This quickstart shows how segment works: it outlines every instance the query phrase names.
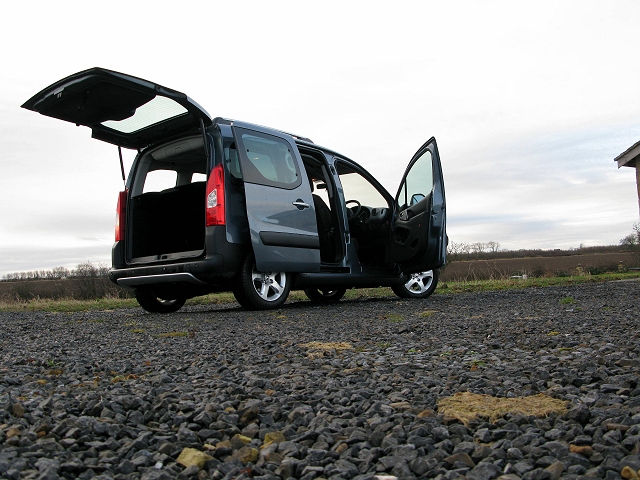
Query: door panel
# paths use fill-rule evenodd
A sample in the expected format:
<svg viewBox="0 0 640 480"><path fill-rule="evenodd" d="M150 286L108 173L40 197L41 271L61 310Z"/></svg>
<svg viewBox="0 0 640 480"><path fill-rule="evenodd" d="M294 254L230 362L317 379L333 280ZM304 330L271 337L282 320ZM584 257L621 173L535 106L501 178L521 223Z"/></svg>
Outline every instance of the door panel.
<svg viewBox="0 0 640 480"><path fill-rule="evenodd" d="M398 263L406 274L439 268L446 263L446 230L444 183L435 139L432 138L420 148L409 163L396 197L397 214L394 220L392 238L392 253L394 261Z"/></svg>
<svg viewBox="0 0 640 480"><path fill-rule="evenodd" d="M235 127L234 131L240 157L252 247L255 253L257 268L261 271L315 272L320 271L320 259L319 240L313 199L310 186L298 152L295 143L285 138L248 129Z"/></svg>
<svg viewBox="0 0 640 480"><path fill-rule="evenodd" d="M426 252L428 244L425 240L428 236L429 215L431 199L431 193L424 200L402 211L395 223L393 231L394 251L394 261L401 264L413 261L418 261Z"/></svg>

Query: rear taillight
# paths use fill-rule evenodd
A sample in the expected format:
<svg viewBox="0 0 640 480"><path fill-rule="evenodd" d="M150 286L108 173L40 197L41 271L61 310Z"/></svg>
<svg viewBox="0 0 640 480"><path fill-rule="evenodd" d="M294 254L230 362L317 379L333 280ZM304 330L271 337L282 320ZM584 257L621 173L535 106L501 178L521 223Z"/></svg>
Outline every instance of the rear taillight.
<svg viewBox="0 0 640 480"><path fill-rule="evenodd" d="M124 240L125 234L126 208L127 200L127 196L128 190L120 191L118 198L116 215L115 230L115 240L116 242Z"/></svg>
<svg viewBox="0 0 640 480"><path fill-rule="evenodd" d="M224 176L222 163L213 168L210 175L207 183L206 198L206 226L224 225L226 220L225 216L224 195Z"/></svg>

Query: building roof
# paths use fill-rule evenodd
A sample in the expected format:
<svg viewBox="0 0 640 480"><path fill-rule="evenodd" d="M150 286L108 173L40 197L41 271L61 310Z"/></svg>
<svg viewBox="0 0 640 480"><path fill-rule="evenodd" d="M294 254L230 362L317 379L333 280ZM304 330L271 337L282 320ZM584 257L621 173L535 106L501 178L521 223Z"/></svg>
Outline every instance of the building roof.
<svg viewBox="0 0 640 480"><path fill-rule="evenodd" d="M639 141L633 145L614 159L618 164L618 168L623 166L632 167L636 166L635 160L640 157L640 141Z"/></svg>

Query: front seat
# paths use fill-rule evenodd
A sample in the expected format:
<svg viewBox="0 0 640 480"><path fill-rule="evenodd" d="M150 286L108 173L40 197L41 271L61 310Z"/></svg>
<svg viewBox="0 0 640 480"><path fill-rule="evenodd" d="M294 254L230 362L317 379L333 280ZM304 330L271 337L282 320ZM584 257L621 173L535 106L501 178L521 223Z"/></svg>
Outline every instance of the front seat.
<svg viewBox="0 0 640 480"><path fill-rule="evenodd" d="M322 198L316 194L312 194L316 216L318 232L320 243L320 254L322 262L335 262L335 255L334 230L332 224L332 220L331 211Z"/></svg>

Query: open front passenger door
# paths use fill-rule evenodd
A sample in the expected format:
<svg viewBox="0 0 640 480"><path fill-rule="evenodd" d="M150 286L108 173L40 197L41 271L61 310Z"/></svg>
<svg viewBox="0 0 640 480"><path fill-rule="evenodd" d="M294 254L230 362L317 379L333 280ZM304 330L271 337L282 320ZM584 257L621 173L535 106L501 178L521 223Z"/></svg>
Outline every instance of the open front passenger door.
<svg viewBox="0 0 640 480"><path fill-rule="evenodd" d="M447 247L445 197L443 176L435 138L431 137L418 151L413 157L406 170L396 197L396 212L392 227L392 259L401 266L403 273L413 273L437 269L446 263L446 245Z"/></svg>

